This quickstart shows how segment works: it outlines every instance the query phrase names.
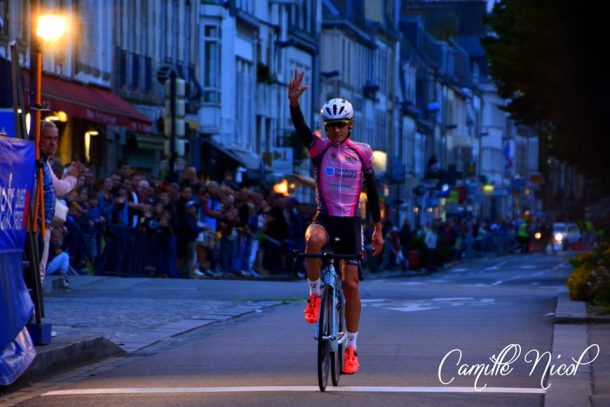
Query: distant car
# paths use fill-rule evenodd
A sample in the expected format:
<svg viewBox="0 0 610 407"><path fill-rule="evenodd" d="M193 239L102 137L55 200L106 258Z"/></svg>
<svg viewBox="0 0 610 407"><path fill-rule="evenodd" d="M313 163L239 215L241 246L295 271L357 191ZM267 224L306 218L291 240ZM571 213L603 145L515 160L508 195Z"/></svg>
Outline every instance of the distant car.
<svg viewBox="0 0 610 407"><path fill-rule="evenodd" d="M570 244L577 242L581 239L580 231L576 224L572 223L553 223L552 233L555 250L561 250L569 248Z"/></svg>

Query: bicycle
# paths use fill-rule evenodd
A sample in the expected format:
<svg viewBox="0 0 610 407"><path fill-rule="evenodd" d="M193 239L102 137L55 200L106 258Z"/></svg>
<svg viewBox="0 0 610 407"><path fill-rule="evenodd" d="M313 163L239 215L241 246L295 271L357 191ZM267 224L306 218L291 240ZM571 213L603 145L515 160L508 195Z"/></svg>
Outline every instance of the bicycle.
<svg viewBox="0 0 610 407"><path fill-rule="evenodd" d="M334 260L343 260L360 259L359 255L343 255L326 252L314 254L296 253L292 254L296 258L322 258L321 278L323 285L321 297L320 313L314 336L318 343L317 362L318 383L320 390L324 392L327 386L329 373L330 371L333 386L338 386L342 371L343 355L343 348L347 337L345 327L345 302L340 275L334 267Z"/></svg>

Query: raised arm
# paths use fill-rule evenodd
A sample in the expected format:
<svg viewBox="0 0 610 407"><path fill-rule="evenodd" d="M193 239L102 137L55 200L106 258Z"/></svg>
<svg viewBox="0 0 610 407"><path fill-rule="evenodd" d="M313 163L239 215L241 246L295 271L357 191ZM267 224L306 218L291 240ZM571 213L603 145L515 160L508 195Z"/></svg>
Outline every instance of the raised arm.
<svg viewBox="0 0 610 407"><path fill-rule="evenodd" d="M300 106L300 96L310 87L302 84L304 76L304 72L299 73L295 67L294 76L288 83L288 96L290 103L290 108L291 118L297 134L301 139L305 146L310 147L314 140L312 133L305 121Z"/></svg>

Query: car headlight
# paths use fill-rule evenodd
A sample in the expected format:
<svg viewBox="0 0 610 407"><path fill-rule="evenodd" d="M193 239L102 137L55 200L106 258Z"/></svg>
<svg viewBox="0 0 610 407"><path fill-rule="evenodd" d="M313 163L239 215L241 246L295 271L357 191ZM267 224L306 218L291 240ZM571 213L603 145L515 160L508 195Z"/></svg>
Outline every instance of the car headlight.
<svg viewBox="0 0 610 407"><path fill-rule="evenodd" d="M541 238L541 234L540 232L536 232L534 236L536 240L540 240Z"/></svg>
<svg viewBox="0 0 610 407"><path fill-rule="evenodd" d="M561 243L564 237L562 233L556 233L554 237L557 242Z"/></svg>

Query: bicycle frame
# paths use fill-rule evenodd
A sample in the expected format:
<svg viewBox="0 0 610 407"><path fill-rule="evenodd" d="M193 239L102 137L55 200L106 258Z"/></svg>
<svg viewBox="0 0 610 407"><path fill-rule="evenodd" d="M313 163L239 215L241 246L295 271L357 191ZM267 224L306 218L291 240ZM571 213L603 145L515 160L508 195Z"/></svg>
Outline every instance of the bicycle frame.
<svg viewBox="0 0 610 407"><path fill-rule="evenodd" d="M325 261L321 271L323 285L332 289L332 293L331 322L331 336L322 336L322 340L330 341L332 350L333 352L337 352L340 345L344 343L346 339L346 335L343 333L339 338L338 325L338 318L343 316L336 316L338 301L344 302L342 290L341 279L334 266L334 260L330 259ZM318 341L318 332L320 332L319 320L315 327L314 338Z"/></svg>

